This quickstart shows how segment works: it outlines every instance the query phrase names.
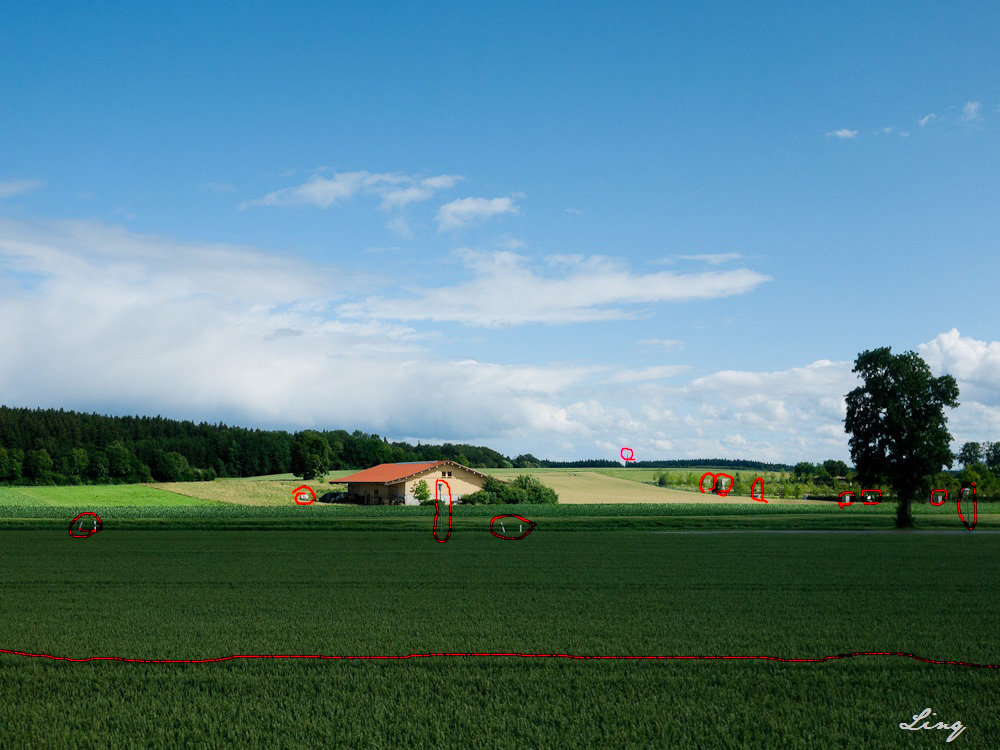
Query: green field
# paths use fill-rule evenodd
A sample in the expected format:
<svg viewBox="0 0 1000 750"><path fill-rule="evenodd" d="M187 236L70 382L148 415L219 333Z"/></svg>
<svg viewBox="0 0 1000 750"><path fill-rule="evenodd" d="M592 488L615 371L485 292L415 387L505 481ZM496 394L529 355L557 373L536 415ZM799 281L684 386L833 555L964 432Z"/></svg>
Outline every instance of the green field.
<svg viewBox="0 0 1000 750"><path fill-rule="evenodd" d="M581 655L761 655L806 659L857 651L903 651L934 659L1000 664L999 535L659 535L631 531L561 532L541 527L521 543L491 538L483 522L438 545L426 533L319 531L115 532L113 526L87 540L70 540L64 531L0 531L0 631L4 649L75 657L109 655L145 659L197 659L242 654L396 655L451 652L558 653ZM69 663L6 655L0 657L0 700L4 747L572 747L928 747L942 744L948 732L904 733L897 725L926 707L969 728L956 740L966 747L992 747L1000 734L997 670L920 663L901 657L863 657L817 664L734 661L580 661L510 657L435 657L397 661L250 660L205 664Z"/></svg>
<svg viewBox="0 0 1000 750"><path fill-rule="evenodd" d="M0 487L0 505L49 506L57 507L102 506L164 507L200 505L217 507L221 504L206 499L186 497L143 485L92 485L81 486Z"/></svg>

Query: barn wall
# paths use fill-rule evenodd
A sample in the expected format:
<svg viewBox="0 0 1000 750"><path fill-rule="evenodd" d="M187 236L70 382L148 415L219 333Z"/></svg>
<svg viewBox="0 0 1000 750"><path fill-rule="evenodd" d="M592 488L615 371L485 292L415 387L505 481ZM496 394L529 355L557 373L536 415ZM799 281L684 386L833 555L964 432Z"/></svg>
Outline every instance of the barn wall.
<svg viewBox="0 0 1000 750"><path fill-rule="evenodd" d="M435 480L445 480L451 488L451 494L453 501L458 501L460 497L480 490L483 486L484 478L473 473L464 468L453 465L447 464L428 470L406 482L406 504L416 504L417 500L413 499L413 486L422 479L426 481L431 493L431 498L434 499ZM446 486L440 485L440 498L446 502L448 497L448 492ZM452 476L446 476L447 472L452 472Z"/></svg>

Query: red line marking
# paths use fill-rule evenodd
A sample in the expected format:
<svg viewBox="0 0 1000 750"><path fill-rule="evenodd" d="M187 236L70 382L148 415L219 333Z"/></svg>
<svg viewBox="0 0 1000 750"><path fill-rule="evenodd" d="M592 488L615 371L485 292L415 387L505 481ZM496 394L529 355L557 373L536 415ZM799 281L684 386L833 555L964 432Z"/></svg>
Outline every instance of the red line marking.
<svg viewBox="0 0 1000 750"><path fill-rule="evenodd" d="M760 660L788 663L816 663L861 656L894 656L911 658L924 663L945 664L978 668L1000 669L1000 664L984 664L968 662L929 659L906 652L858 652L814 658L786 658L770 656L742 655L589 655L500 652L476 653L414 653L403 655L283 655L261 654L233 655L224 657L201 659L143 659L109 656L96 656L81 658L0 649L0 654L34 657L73 662L84 662L104 660L152 664L181 664L221 662L236 659L315 659L338 660L402 660L416 658L459 656L486 657L557 658L584 660Z"/></svg>

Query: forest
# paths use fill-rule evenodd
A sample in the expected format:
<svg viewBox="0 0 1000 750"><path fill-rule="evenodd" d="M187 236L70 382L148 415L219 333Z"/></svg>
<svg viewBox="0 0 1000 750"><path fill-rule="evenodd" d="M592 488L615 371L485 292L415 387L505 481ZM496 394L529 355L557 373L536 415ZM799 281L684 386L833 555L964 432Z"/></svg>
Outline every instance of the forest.
<svg viewBox="0 0 1000 750"><path fill-rule="evenodd" d="M0 485L30 485L118 484L163 481L201 481L224 477L245 477L293 472L292 450L297 434L281 430L265 430L144 416L108 416L56 409L31 409L0 406ZM431 444L392 442L376 434L338 429L318 432L329 445L329 470L361 469L387 462L428 461L449 459L472 468L620 468L623 462L601 459L562 462L545 460L525 453L511 459L490 448L465 444ZM853 472L842 461L827 461L820 464L801 462L793 467L786 464L730 459L634 461L628 463L635 468L674 468L713 467L746 470L791 471L797 481L833 487L835 478L851 476ZM992 443L966 443L955 457L964 470L940 473L937 486L957 491L958 481L975 481L980 495L1000 496L1000 442Z"/></svg>
<svg viewBox="0 0 1000 750"><path fill-rule="evenodd" d="M294 433L168 419L161 417L106 416L62 410L0 407L0 484L14 485L91 484L213 480L217 477L246 477L290 472ZM388 441L378 435L359 431L329 430L320 433L330 445L333 469L362 469L379 463L450 459L473 468L516 467L516 463L490 448L460 444L427 445Z"/></svg>

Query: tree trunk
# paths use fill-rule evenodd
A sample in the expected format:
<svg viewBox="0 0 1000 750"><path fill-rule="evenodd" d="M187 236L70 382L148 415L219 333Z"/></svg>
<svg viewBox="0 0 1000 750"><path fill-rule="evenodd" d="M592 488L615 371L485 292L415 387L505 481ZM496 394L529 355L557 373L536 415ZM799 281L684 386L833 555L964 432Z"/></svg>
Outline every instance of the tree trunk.
<svg viewBox="0 0 1000 750"><path fill-rule="evenodd" d="M913 528L913 521L911 513L911 498L908 496L899 496L896 518L896 528Z"/></svg>

